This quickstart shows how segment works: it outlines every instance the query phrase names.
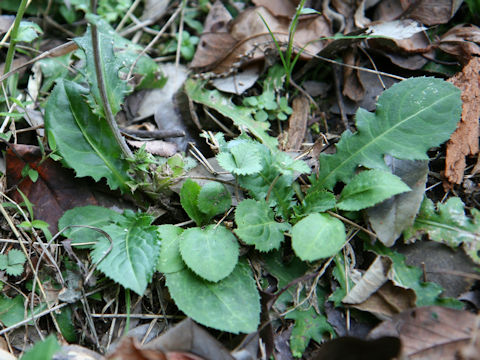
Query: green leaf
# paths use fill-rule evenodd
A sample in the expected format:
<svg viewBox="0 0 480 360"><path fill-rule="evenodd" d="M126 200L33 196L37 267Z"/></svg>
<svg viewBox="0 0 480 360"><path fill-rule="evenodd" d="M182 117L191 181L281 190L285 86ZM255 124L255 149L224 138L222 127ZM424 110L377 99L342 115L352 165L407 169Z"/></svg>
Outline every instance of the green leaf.
<svg viewBox="0 0 480 360"><path fill-rule="evenodd" d="M179 242L180 236L183 231L182 228L172 225L162 225L158 227L159 236L161 241L160 252L157 265L157 271L164 273L170 273L178 271L186 267L182 259L179 248Z"/></svg>
<svg viewBox="0 0 480 360"><path fill-rule="evenodd" d="M275 221L273 211L264 200L256 201L252 199L247 199L238 204L235 214L235 221L237 225L235 232L240 238L244 242L249 245L254 245L257 250L264 252L279 248L284 239L283 232L290 229L289 223L280 223Z"/></svg>
<svg viewBox="0 0 480 360"><path fill-rule="evenodd" d="M452 247L457 247L463 242L480 241L480 219L477 211L472 212L476 215L473 220L466 216L463 203L460 198L456 197L449 198L445 204L438 203L436 208L431 200L425 197L420 209L419 213L412 228L406 234L407 239L415 236L417 232L422 233L427 233L430 239L435 241L442 242Z"/></svg>
<svg viewBox="0 0 480 360"><path fill-rule="evenodd" d="M58 324L63 337L69 342L77 342L77 335L76 328L73 321L72 316L72 311L71 307L63 307L58 314L54 314Z"/></svg>
<svg viewBox="0 0 480 360"><path fill-rule="evenodd" d="M12 299L0 294L0 320L5 327L9 327L20 322L24 320L25 313L24 302L24 298L20 295L18 295Z"/></svg>
<svg viewBox="0 0 480 360"><path fill-rule="evenodd" d="M47 101L45 119L45 125L49 140L54 141L65 165L75 170L78 177L90 176L97 181L105 177L109 186L114 189L128 190L126 183L131 179L127 173L129 166L127 161L122 158L122 152L110 128L106 122L93 114L85 101L85 97L89 91L78 84L67 80L58 82Z"/></svg>
<svg viewBox="0 0 480 360"><path fill-rule="evenodd" d="M256 147L247 142L243 143L240 143L232 147L229 152L223 152L217 155L217 159L220 165L226 170L237 175L251 175L259 172L262 168L260 161L260 156Z"/></svg>
<svg viewBox="0 0 480 360"><path fill-rule="evenodd" d="M119 74L120 69L124 66L119 58L117 58L113 50L113 38L104 27L97 25L98 35L99 51L100 67L102 68L108 101L114 116L120 109L125 97L131 90L125 80L120 79ZM82 37L73 39L77 44L85 53L86 65L85 71L87 80L90 85L90 90L97 105L95 113L103 115L105 112L102 104L95 68L91 34L91 27L88 27L86 34ZM95 20L87 16L88 21Z"/></svg>
<svg viewBox="0 0 480 360"><path fill-rule="evenodd" d="M180 238L179 248L182 258L188 267L199 276L209 281L216 282L228 276L233 270L238 261L239 251L239 246L237 241L233 234L223 226L213 225L209 225L203 229L199 228L191 228L184 231Z"/></svg>
<svg viewBox="0 0 480 360"><path fill-rule="evenodd" d="M249 194L257 200L264 200L269 193L268 206L276 206L276 209L284 219L288 219L292 210L292 200L294 192L292 186L294 179L294 172L290 166L285 164L283 155L277 150L273 152L263 145L258 143L253 143L251 147L256 146L257 150L261 157L261 172L252 175L240 176L237 178L239 185L249 190Z"/></svg>
<svg viewBox="0 0 480 360"><path fill-rule="evenodd" d="M17 37L13 40L16 42L31 42L37 38L38 34L42 34L43 32L39 25L35 23L28 21L21 21L18 30Z"/></svg>
<svg viewBox="0 0 480 360"><path fill-rule="evenodd" d="M287 319L292 319L296 321L292 331L290 341L290 348L294 357L302 357L303 353L306 349L311 339L314 340L319 344L323 342L325 334L330 334L335 337L335 332L332 326L328 322L326 316L317 313L313 307L312 307L305 311L297 309L289 313L284 317Z"/></svg>
<svg viewBox="0 0 480 360"><path fill-rule="evenodd" d="M183 184L180 193L180 201L183 208L190 218L196 222L196 224L200 226L206 223L209 219L209 217L199 209L198 202L198 197L201 190L201 186L197 183L191 179L187 179Z"/></svg>
<svg viewBox="0 0 480 360"><path fill-rule="evenodd" d="M260 300L255 281L252 277L250 269L245 262L239 262L231 274L226 278L217 283L205 281L187 269L174 273L166 274L166 284L173 299L178 308L188 316L203 325L223 331L234 333L250 333L256 331L260 320Z"/></svg>
<svg viewBox="0 0 480 360"><path fill-rule="evenodd" d="M359 109L356 114L356 124L358 132L354 134L346 131L337 145L337 154L330 155L322 154L320 158L320 171L318 179L312 179L313 184L312 191L322 188L332 189L337 181L348 183L353 176L357 167L361 165L370 168L388 170L384 161L384 155L388 154L400 159L406 159L415 160L428 159L426 152L431 147L436 146L447 140L455 129L460 118L461 110L460 90L451 84L440 79L424 78L410 78L394 85L382 93L378 100L376 113L370 113L363 109Z"/></svg>
<svg viewBox="0 0 480 360"><path fill-rule="evenodd" d="M54 334L50 334L45 340L37 342L36 344L21 357L21 360L36 360L40 359L45 360L51 360L56 352L60 350L61 347L56 338Z"/></svg>
<svg viewBox="0 0 480 360"><path fill-rule="evenodd" d="M214 109L223 115L233 120L234 124L242 131L248 130L253 135L257 138L270 149L275 149L277 145L277 139L268 135L266 131L267 131L270 125L266 122L259 122L254 120L252 116L252 110L245 107L234 105L230 99L222 94L217 90L207 90L203 88L204 83L189 79L184 84L185 90L189 98L195 102L203 104Z"/></svg>
<svg viewBox="0 0 480 360"><path fill-rule="evenodd" d="M293 226L292 232L292 246L297 256L301 259L307 261L312 261L333 256L342 248L346 240L345 227L341 221L327 214L311 214Z"/></svg>
<svg viewBox="0 0 480 360"><path fill-rule="evenodd" d="M63 230L65 227L75 225L85 225L102 229L103 227L112 223L121 221L124 217L115 211L110 209L98 206L88 205L90 206L78 207L66 211L58 222L58 227L59 231ZM72 227L63 232L64 236L72 239L72 244L95 242L98 237L103 236L98 231L83 227Z"/></svg>
<svg viewBox="0 0 480 360"><path fill-rule="evenodd" d="M394 276L393 280L396 285L414 290L417 296L416 303L417 306L427 306L432 305L447 306L459 308L463 307L463 304L457 300L449 298L440 298L443 288L436 283L430 282L424 282L421 280L423 277L423 271L419 268L407 265L405 261L405 256L390 249L378 242L373 245L367 245L365 246L367 250L371 250L378 255L385 255L391 258L393 262Z"/></svg>
<svg viewBox="0 0 480 360"><path fill-rule="evenodd" d="M15 249L11 249L7 254L0 254L0 269L6 271L10 275L14 276L18 276L22 274L24 270L24 265L26 258L23 252L19 250Z"/></svg>
<svg viewBox="0 0 480 360"><path fill-rule="evenodd" d="M306 195L301 205L295 207L295 211L298 216L306 215L320 212L324 212L331 209L335 207L336 201L334 194L326 191L316 191L310 193Z"/></svg>
<svg viewBox="0 0 480 360"><path fill-rule="evenodd" d="M227 189L224 185L218 182L213 181L206 184L202 187L198 196L198 208L210 218L214 217L216 215L225 213L231 206L232 202L231 195Z"/></svg>
<svg viewBox="0 0 480 360"><path fill-rule="evenodd" d="M100 237L91 254L94 262L98 263L98 269L108 277L125 287L134 291L141 296L144 292L156 268L160 247L160 243L157 231L157 227L150 225L153 219L150 215L140 213L136 214L130 211L126 211L123 220L117 224L108 225L102 228L111 236L113 243L113 248L109 253L110 243L104 236Z"/></svg>
<svg viewBox="0 0 480 360"><path fill-rule="evenodd" d="M57 80L66 78L70 74L68 66L69 66L71 59L71 54L66 54L66 55L58 57L39 60L38 63L40 66L43 76L43 80L41 90L43 92L48 92Z"/></svg>
<svg viewBox="0 0 480 360"><path fill-rule="evenodd" d="M449 198L445 204L438 203L436 209L432 201L425 197L423 201L418 215L412 227L404 232L404 237L407 239L418 237L426 232L431 240L443 243L453 248L457 247L463 243L466 253L478 264L480 264L480 258L479 254L480 246L480 212L476 209L471 209L472 219L466 216L463 203L460 198L456 197Z"/></svg>
<svg viewBox="0 0 480 360"><path fill-rule="evenodd" d="M340 210L355 211L370 207L400 193L410 191L410 188L397 176L389 172L378 170L364 171L356 175L345 187L342 191L337 206Z"/></svg>

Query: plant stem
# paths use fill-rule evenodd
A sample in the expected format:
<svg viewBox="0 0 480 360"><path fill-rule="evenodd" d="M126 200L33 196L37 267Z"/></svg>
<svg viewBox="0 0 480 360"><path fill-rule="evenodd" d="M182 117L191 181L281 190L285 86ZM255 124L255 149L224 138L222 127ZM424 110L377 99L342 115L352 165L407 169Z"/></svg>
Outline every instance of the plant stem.
<svg viewBox="0 0 480 360"><path fill-rule="evenodd" d="M292 59L291 59L293 48L294 37L297 27L300 15L303 8L305 4L306 0L301 0L297 7L296 11L289 28L289 35L286 54L286 59L288 71L286 71L286 87L288 88L290 81L291 76L296 60L292 63Z"/></svg>
<svg viewBox="0 0 480 360"><path fill-rule="evenodd" d="M126 335L128 332L130 326L130 322L131 304L131 300L130 291L129 289L125 289L125 297L126 315L127 315L124 333Z"/></svg>
<svg viewBox="0 0 480 360"><path fill-rule="evenodd" d="M10 71L11 65L13 61L15 50L16 40L18 33L19 26L25 12L27 5L28 0L22 0L19 6L12 30L10 36L10 45L9 45L6 57L4 69L4 75Z"/></svg>
<svg viewBox="0 0 480 360"><path fill-rule="evenodd" d="M121 134L112 111L108 100L105 82L100 61L99 49L98 32L97 26L91 22L92 45L96 75L101 99L103 105L105 118L110 127L117 142L126 158L133 158L133 154ZM96 0L91 0L91 9L93 14L96 14Z"/></svg>

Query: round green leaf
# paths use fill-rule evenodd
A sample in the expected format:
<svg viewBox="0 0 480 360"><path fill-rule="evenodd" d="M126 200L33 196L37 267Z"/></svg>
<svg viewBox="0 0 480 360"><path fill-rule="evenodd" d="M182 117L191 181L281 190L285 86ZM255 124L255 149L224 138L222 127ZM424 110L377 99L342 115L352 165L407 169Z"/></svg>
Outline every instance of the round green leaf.
<svg viewBox="0 0 480 360"><path fill-rule="evenodd" d="M181 256L188 267L198 275L207 280L215 282L227 277L233 270L238 260L239 252L239 246L235 237L229 230L222 226L209 225L205 229L197 228L192 228L185 230L181 236L179 245Z"/></svg>
<svg viewBox="0 0 480 360"><path fill-rule="evenodd" d="M234 232L247 244L254 245L257 250L262 251L269 251L274 249L278 249L284 238L283 232L290 228L289 223L280 223L275 221L273 211L264 200L258 201L252 199L248 199L241 202L237 207L235 215L235 220L238 227Z"/></svg>
<svg viewBox="0 0 480 360"><path fill-rule="evenodd" d="M226 212L230 207L232 202L231 200L231 196L225 185L217 182L209 182L201 188L200 192L198 195L198 207L202 212L206 214L210 217Z"/></svg>
<svg viewBox="0 0 480 360"><path fill-rule="evenodd" d="M157 271L164 273L169 273L178 271L184 268L185 266L180 254L179 247L179 239L180 235L183 231L183 229L177 226L171 225L160 225L157 230L161 239L160 252L157 265Z"/></svg>
<svg viewBox="0 0 480 360"><path fill-rule="evenodd" d="M240 262L229 276L217 283L205 281L187 269L171 274L166 274L166 285L178 308L187 315L203 325L223 331L234 333L250 333L256 331L260 320L260 300L256 285L249 268L244 262Z"/></svg>
<svg viewBox="0 0 480 360"><path fill-rule="evenodd" d="M312 261L333 256L342 248L346 240L345 228L341 221L327 214L311 214L296 224L292 230L292 246L296 254L301 260Z"/></svg>

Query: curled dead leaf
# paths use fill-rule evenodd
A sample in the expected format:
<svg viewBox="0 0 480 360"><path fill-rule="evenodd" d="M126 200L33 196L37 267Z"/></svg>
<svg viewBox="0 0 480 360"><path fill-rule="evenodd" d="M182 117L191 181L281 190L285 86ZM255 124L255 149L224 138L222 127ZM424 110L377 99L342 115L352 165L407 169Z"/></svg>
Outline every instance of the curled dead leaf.
<svg viewBox="0 0 480 360"><path fill-rule="evenodd" d="M369 338L377 338L383 336L391 336L400 337L403 353L411 359L454 359L465 358L461 356L472 348L476 350L477 357L480 352L480 342L477 335L479 330L479 322L475 314L465 311L436 306L428 306L405 311L382 323L370 332Z"/></svg>

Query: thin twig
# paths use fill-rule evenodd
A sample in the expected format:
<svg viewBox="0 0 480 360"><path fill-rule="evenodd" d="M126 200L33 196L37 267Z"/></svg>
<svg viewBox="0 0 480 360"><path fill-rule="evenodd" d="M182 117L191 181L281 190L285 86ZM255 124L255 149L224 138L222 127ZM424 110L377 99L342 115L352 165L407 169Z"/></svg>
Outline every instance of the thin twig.
<svg viewBox="0 0 480 360"><path fill-rule="evenodd" d="M140 53L132 64L130 68L127 76L127 80L131 78L133 71L133 70L139 59L147 53L153 45L157 42L160 37L167 29L170 25L175 19L178 15L181 9L181 7L179 7L170 18L167 22L161 29L158 33L151 41Z"/></svg>
<svg viewBox="0 0 480 360"><path fill-rule="evenodd" d="M182 130L155 130L151 131L143 130L120 128L121 132L122 132L128 135L139 136L137 137L147 138L162 139L167 138L184 137L186 133Z"/></svg>

